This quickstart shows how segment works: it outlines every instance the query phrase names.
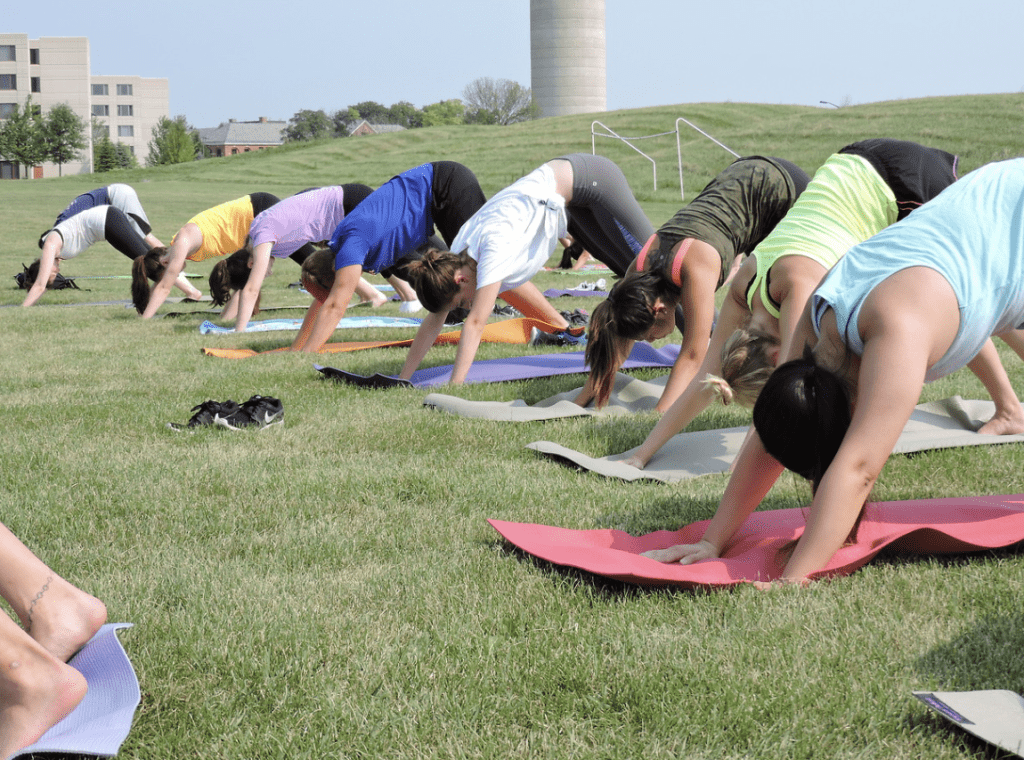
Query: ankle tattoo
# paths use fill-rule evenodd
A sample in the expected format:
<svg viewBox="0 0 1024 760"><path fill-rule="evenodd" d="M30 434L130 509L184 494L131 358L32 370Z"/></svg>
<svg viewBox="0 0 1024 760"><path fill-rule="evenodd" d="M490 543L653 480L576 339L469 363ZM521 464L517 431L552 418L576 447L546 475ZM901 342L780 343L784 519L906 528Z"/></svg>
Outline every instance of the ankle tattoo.
<svg viewBox="0 0 1024 760"><path fill-rule="evenodd" d="M27 617L28 623L26 629L27 633L31 633L32 625L32 614L35 607L42 598L48 589L53 577L49 576L42 588L31 602L27 612Z"/></svg>

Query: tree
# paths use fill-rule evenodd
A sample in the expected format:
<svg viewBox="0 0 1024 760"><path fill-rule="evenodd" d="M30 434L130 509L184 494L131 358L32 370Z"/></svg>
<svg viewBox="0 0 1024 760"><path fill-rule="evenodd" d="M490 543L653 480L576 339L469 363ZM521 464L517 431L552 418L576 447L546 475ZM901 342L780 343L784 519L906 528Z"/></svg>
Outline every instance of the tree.
<svg viewBox="0 0 1024 760"><path fill-rule="evenodd" d="M119 142L114 145L114 156L116 164L116 168L126 169L139 168L139 163L131 147Z"/></svg>
<svg viewBox="0 0 1024 760"><path fill-rule="evenodd" d="M465 123L465 107L460 99L451 99L424 106L422 110L422 121L424 127L450 125L456 125Z"/></svg>
<svg viewBox="0 0 1024 760"><path fill-rule="evenodd" d="M115 148L107 134L101 134L98 138L94 139L93 156L93 168L94 172L100 173L109 171L113 169L118 168Z"/></svg>
<svg viewBox="0 0 1024 760"><path fill-rule="evenodd" d="M423 126L423 113L411 103L407 101L401 101L392 105L388 110L386 123L399 125L408 128L417 128Z"/></svg>
<svg viewBox="0 0 1024 760"><path fill-rule="evenodd" d="M88 144L86 137L86 122L74 112L68 104L62 103L51 108L42 124L48 159L59 166L59 176L62 176L62 164L81 159Z"/></svg>
<svg viewBox="0 0 1024 760"><path fill-rule="evenodd" d="M466 123L489 123L505 125L538 118L539 110L532 98L532 91L511 80L503 79L494 80L489 77L481 77L472 82L462 91L466 107Z"/></svg>
<svg viewBox="0 0 1024 760"><path fill-rule="evenodd" d="M185 115L179 115L172 119L162 116L152 130L152 140L148 143L149 153L146 160L147 166L169 165L194 161L201 153L201 144L198 139L198 133L188 124Z"/></svg>
<svg viewBox="0 0 1024 760"><path fill-rule="evenodd" d="M372 101L365 101L348 107L351 111L355 111L357 115L356 121L364 119L372 124L378 124L389 123L390 114L388 108L379 103Z"/></svg>
<svg viewBox="0 0 1024 760"><path fill-rule="evenodd" d="M289 119L289 123L284 132L285 141L303 141L331 137L334 131L334 121L322 110L315 110L304 109L299 111Z"/></svg>
<svg viewBox="0 0 1024 760"><path fill-rule="evenodd" d="M0 152L7 159L16 164L21 164L28 168L42 164L47 158L47 148L42 125L42 119L37 107L33 107L29 95L23 108L15 104L12 113L3 123L0 138ZM29 176L29 171L26 171L26 180Z"/></svg>

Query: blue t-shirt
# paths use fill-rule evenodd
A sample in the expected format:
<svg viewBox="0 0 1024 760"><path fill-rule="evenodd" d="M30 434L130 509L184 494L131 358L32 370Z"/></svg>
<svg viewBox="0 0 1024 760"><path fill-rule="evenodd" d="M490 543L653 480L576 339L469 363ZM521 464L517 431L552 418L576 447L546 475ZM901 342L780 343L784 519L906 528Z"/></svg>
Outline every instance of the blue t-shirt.
<svg viewBox="0 0 1024 760"><path fill-rule="evenodd" d="M335 270L357 264L365 271L375 273L393 266L397 260L424 244L433 232L432 201L433 166L429 163L409 170L393 178L365 198L337 227L328 245L335 254Z"/></svg>

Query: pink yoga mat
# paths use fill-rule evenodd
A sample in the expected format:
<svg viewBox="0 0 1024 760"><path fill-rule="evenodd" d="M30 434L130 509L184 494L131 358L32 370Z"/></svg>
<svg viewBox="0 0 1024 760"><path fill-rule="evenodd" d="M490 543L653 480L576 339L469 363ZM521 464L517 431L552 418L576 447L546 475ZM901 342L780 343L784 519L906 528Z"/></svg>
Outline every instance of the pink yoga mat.
<svg viewBox="0 0 1024 760"><path fill-rule="evenodd" d="M661 531L637 537L615 530L574 530L533 524L506 522L492 519L487 521L508 541L524 551L543 560L632 584L682 587L729 586L745 582L774 580L781 575L784 563L777 556L780 548L803 533L806 509L754 512L737 532L723 557L686 566L662 563L639 556L641 552L699 540L709 520L695 523L676 531ZM1009 546L1024 540L1024 494L868 503L854 544L844 546L815 578L849 574L867 563L885 547L910 554L942 554L968 552Z"/></svg>

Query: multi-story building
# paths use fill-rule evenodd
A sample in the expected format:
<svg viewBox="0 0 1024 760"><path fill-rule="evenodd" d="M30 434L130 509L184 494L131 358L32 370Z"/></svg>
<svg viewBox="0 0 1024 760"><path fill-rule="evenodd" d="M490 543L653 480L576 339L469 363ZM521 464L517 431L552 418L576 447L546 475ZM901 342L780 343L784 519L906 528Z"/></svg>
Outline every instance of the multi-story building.
<svg viewBox="0 0 1024 760"><path fill-rule="evenodd" d="M26 34L0 34L0 119L6 119L16 106L23 107L28 100L44 114L54 105L65 103L88 124L109 134L111 141L125 144L144 165L153 128L161 118L169 116L169 84L167 79L132 76L92 76L90 70L89 40L85 37L46 37L30 40ZM32 176L36 178L92 172L92 129L86 128L89 143L82 161L66 164L59 170L55 163L33 168ZM24 169L7 161L0 161L0 178L15 178Z"/></svg>

